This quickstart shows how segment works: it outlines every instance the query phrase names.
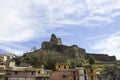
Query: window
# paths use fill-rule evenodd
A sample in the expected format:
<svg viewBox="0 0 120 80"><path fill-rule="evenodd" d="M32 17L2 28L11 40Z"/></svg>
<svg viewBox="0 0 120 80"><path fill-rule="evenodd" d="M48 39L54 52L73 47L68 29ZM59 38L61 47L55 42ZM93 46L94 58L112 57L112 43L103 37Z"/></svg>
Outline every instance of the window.
<svg viewBox="0 0 120 80"><path fill-rule="evenodd" d="M93 73L93 69L90 69L91 73Z"/></svg>
<svg viewBox="0 0 120 80"><path fill-rule="evenodd" d="M11 72L7 71L6 70L6 75L11 75Z"/></svg>
<svg viewBox="0 0 120 80"><path fill-rule="evenodd" d="M93 80L93 76L91 76L91 80Z"/></svg>
<svg viewBox="0 0 120 80"><path fill-rule="evenodd" d="M86 74L86 70L84 70L84 74Z"/></svg>
<svg viewBox="0 0 120 80"><path fill-rule="evenodd" d="M49 72L50 71L47 71L47 75Z"/></svg>
<svg viewBox="0 0 120 80"><path fill-rule="evenodd" d="M75 79L73 80L76 80L76 76L72 77Z"/></svg>
<svg viewBox="0 0 120 80"><path fill-rule="evenodd" d="M64 69L66 69L66 65L64 65Z"/></svg>
<svg viewBox="0 0 120 80"><path fill-rule="evenodd" d="M65 75L63 75L63 78L68 77Z"/></svg>
<svg viewBox="0 0 120 80"><path fill-rule="evenodd" d="M76 80L76 73L77 72L73 71L73 79Z"/></svg>
<svg viewBox="0 0 120 80"><path fill-rule="evenodd" d="M40 71L38 71L38 74L40 74Z"/></svg>
<svg viewBox="0 0 120 80"><path fill-rule="evenodd" d="M34 75L34 72L31 72L31 75Z"/></svg>
<svg viewBox="0 0 120 80"><path fill-rule="evenodd" d="M2 63L0 63L0 65L5 65Z"/></svg>
<svg viewBox="0 0 120 80"><path fill-rule="evenodd" d="M87 80L87 76L85 76L85 80Z"/></svg>
<svg viewBox="0 0 120 80"><path fill-rule="evenodd" d="M76 74L76 72L74 70L73 73L74 77Z"/></svg>
<svg viewBox="0 0 120 80"><path fill-rule="evenodd" d="M60 68L60 65L57 67Z"/></svg>
<svg viewBox="0 0 120 80"><path fill-rule="evenodd" d="M15 74L16 75L19 73L16 71Z"/></svg>

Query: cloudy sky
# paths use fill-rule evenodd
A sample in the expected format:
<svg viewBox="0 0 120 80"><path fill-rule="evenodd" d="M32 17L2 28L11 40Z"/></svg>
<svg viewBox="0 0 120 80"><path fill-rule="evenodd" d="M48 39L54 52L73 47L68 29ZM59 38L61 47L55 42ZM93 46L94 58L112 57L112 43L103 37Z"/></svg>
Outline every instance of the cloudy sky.
<svg viewBox="0 0 120 80"><path fill-rule="evenodd" d="M26 52L30 51L33 47L40 48L41 46L41 42L44 41L49 41L49 39L52 33L56 34L58 37L62 38L62 40L63 44L67 45L71 45L76 44L80 47L85 48L87 52L92 53L102 53L111 55L115 55L119 60L120 58L120 0L0 0L0 53L7 52L11 52L17 55L21 55L25 52Z"/></svg>

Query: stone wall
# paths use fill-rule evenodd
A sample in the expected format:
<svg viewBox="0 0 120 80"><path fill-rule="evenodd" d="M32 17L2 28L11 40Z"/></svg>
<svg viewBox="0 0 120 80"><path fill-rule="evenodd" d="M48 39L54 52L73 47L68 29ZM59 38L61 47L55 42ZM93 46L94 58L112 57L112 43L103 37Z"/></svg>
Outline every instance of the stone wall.
<svg viewBox="0 0 120 80"><path fill-rule="evenodd" d="M68 57L69 58L78 58L85 59L85 55L86 53L85 49L81 48L79 48L79 47L75 45L71 46L59 45L57 45L54 47L55 51L59 52L64 56Z"/></svg>
<svg viewBox="0 0 120 80"><path fill-rule="evenodd" d="M86 57L87 57L88 60L91 55L95 60L106 62L111 61L116 61L116 57L114 56L110 56L106 54L100 54L94 53L96 54L90 53L88 53Z"/></svg>
<svg viewBox="0 0 120 80"><path fill-rule="evenodd" d="M62 44L62 40L59 38L57 38L55 34L52 34L51 37L50 41L44 41L41 46L42 46L41 49L45 50L43 49L47 50L46 49L50 51L58 52L64 56L64 57L71 58L79 58L83 60L85 59L89 59L91 55L92 56L97 60L100 61L116 61L116 57L114 56L110 56L106 54L99 54L95 53L97 54L91 53L86 53L86 50L77 46L78 45L67 46Z"/></svg>
<svg viewBox="0 0 120 80"><path fill-rule="evenodd" d="M58 52L64 56L70 58L78 58L85 59L85 53L86 53L85 49L81 48L80 48L76 45L69 46L63 45L62 46L62 42L60 38L58 38L53 34L52 33L50 41L44 41L42 44L42 49L45 49L53 51Z"/></svg>
<svg viewBox="0 0 120 80"><path fill-rule="evenodd" d="M42 46L42 49L48 49L52 48L56 45L62 45L62 42L60 38L57 38L55 34L52 34L51 37L50 41L44 41L41 46Z"/></svg>

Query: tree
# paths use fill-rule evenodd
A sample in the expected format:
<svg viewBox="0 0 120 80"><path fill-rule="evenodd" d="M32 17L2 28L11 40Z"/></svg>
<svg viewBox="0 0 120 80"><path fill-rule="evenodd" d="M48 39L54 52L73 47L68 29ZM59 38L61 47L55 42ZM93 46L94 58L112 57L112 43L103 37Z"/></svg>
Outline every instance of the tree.
<svg viewBox="0 0 120 80"><path fill-rule="evenodd" d="M89 62L89 64L94 65L95 63L95 59L92 57L90 57Z"/></svg>

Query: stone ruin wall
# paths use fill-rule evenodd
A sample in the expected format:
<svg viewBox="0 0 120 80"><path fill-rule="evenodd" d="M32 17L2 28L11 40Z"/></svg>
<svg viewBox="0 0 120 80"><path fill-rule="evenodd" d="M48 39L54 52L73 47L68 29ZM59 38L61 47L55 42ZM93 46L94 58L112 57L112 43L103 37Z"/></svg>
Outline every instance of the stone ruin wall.
<svg viewBox="0 0 120 80"><path fill-rule="evenodd" d="M50 41L44 41L41 46L41 49L45 49L52 50L58 52L59 52L64 56L68 56L73 58L74 56L74 58L89 59L91 55L92 56L97 60L100 61L116 61L116 57L114 56L110 56L106 54L98 54L90 53L86 53L86 50L82 48L80 48L76 45L68 46L62 44L62 40L59 38L57 38L55 34L52 34L51 37Z"/></svg>

